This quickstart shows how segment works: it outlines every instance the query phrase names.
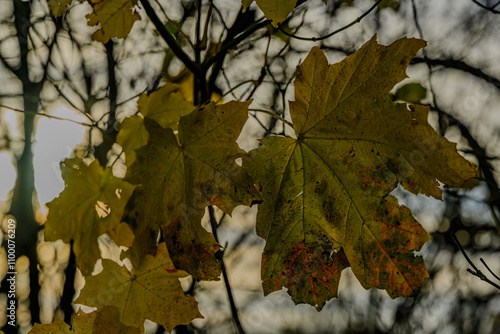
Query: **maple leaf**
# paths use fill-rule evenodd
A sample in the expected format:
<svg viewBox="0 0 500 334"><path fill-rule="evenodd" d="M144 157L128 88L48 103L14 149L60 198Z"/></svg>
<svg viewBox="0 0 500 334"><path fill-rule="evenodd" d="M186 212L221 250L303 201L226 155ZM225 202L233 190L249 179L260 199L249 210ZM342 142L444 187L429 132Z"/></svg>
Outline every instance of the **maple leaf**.
<svg viewBox="0 0 500 334"><path fill-rule="evenodd" d="M217 106L212 102L196 109L188 115L181 118L179 124L178 139L170 127L165 129L153 120L145 118L145 126L149 133L149 144L136 151L137 159L127 172L126 180L134 184L142 184L136 191L141 196L134 196L134 208L136 215L141 216L137 224L148 225L153 232L162 226L169 252L176 267L187 271L197 279L217 279L220 273L220 267L214 256L215 252L220 249L212 234L206 231L200 223L207 205L216 205L229 215L237 205L249 205L260 198L248 174L234 160L247 154L237 146L236 140L248 116L248 102L231 102Z"/></svg>
<svg viewBox="0 0 500 334"><path fill-rule="evenodd" d="M196 298L185 296L178 279L190 275L184 271L177 270L174 266L164 243L160 243L158 247L158 251L155 257L147 255L142 266L136 270L130 271L114 262L106 259L103 260L103 271L95 276L86 277L86 284L73 304L81 304L93 307L99 307L112 306L118 309L119 315L116 319L125 326L131 327L142 328L145 320L148 319L162 325L169 333L176 325L187 324L196 318L204 318L198 310Z"/></svg>
<svg viewBox="0 0 500 334"><path fill-rule="evenodd" d="M49 210L44 231L46 241L54 241L61 239L67 243L74 239L74 251L77 263L83 275L90 275L94 267L95 262L101 257L97 239L101 235L115 228L120 222L126 204L135 186L113 176L111 168L103 169L96 159L90 165L86 165L81 158L76 157L64 160L61 166L62 176L66 184L65 188L56 199L47 204Z"/></svg>
<svg viewBox="0 0 500 334"><path fill-rule="evenodd" d="M143 116L153 119L163 127L165 128L169 127L177 131L177 125L181 117L186 115L193 111L194 107L192 103L185 100L182 95L180 85L168 83L149 94L141 94L137 104L140 112Z"/></svg>
<svg viewBox="0 0 500 334"><path fill-rule="evenodd" d="M288 14L292 12L295 8L297 0L283 0L285 1L279 0L256 0L256 2L259 7L263 12L267 19L272 20L273 27L276 27L287 18Z"/></svg>
<svg viewBox="0 0 500 334"><path fill-rule="evenodd" d="M106 306L91 313L85 313L80 309L74 316L72 320L73 324L73 330L62 320L56 317L51 324L40 324L36 323L30 331L31 334L48 334L57 333L68 334L72 333L79 334L95 334L102 333L104 327L108 333L138 334L144 333L144 328L128 327L119 322L119 311L116 307Z"/></svg>
<svg viewBox="0 0 500 334"><path fill-rule="evenodd" d="M135 237L130 227L127 223L122 222L106 232L107 235L114 241L117 246L131 247L133 244L134 237Z"/></svg>
<svg viewBox="0 0 500 334"><path fill-rule="evenodd" d="M153 119L165 128L169 127L176 131L180 117L192 112L194 108L193 104L185 100L181 94L181 87L176 84L168 83L149 94L141 94L137 104L138 110L142 116ZM144 122L142 117L137 115L124 119L121 124L121 129L117 136L117 142L123 149L126 155L126 165L129 166L135 161L135 150L147 144L149 134L144 126Z"/></svg>
<svg viewBox="0 0 500 334"><path fill-rule="evenodd" d="M130 32L135 21L140 20L140 15L133 9L137 4L137 0L89 0L89 1L93 8L94 12L87 15L88 25L93 26L100 24L100 29L94 32L92 36L93 40L106 44L110 39L115 37L120 38L125 38Z"/></svg>
<svg viewBox="0 0 500 334"><path fill-rule="evenodd" d="M136 115L129 117L125 118L121 123L121 128L117 135L116 141L122 148L125 155L125 162L128 167L134 162L136 158L135 154L135 150L147 144L149 134L144 125L143 117Z"/></svg>
<svg viewBox="0 0 500 334"><path fill-rule="evenodd" d="M288 14L292 12L295 8L298 0L256 0L257 4L264 14L267 19L272 20L272 26L276 27L287 18ZM254 0L242 0L243 10L244 11L249 7ZM327 4L328 0L321 0Z"/></svg>
<svg viewBox="0 0 500 334"><path fill-rule="evenodd" d="M475 168L456 152L456 145L443 138L427 123L428 107L393 103L388 93L394 85L406 77L405 69L410 60L425 44L423 40L402 38L389 46L378 45L375 36L357 52L335 65L329 65L322 51L315 47L297 70L295 82L295 101L290 102L290 112L297 138L267 137L262 140L262 146L250 152L251 158L243 161L262 195L263 203L259 207L257 222L257 234L266 240L262 263L263 291L267 294L286 286L296 303L308 303L321 309L327 300L337 296L339 272L349 264L364 288L375 287L385 289L392 298L414 294L428 275L422 259L414 255L430 237L412 215L408 208L398 205L397 199L388 195L400 182L409 191L439 198L442 194L436 179L451 187L459 187L476 174Z"/></svg>
<svg viewBox="0 0 500 334"><path fill-rule="evenodd" d="M53 322L50 324L45 324L35 323L31 330L27 333L36 334L51 334L55 333L66 334L71 334L75 332L71 331L70 326L64 322L64 321L57 317L55 317Z"/></svg>
<svg viewBox="0 0 500 334"><path fill-rule="evenodd" d="M72 3L72 0L50 0L48 1L48 5L49 9L53 12L54 17L61 17L65 10L66 11L68 6Z"/></svg>

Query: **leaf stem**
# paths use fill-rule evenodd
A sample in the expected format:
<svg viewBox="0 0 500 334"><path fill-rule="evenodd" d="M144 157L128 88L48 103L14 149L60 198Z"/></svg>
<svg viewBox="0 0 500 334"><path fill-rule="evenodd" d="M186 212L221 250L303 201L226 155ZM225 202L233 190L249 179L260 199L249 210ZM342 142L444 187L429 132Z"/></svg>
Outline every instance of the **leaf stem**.
<svg viewBox="0 0 500 334"><path fill-rule="evenodd" d="M283 29L279 25L278 29L284 34L292 38L300 40L308 41L312 41L314 42L326 39L349 28L354 25L358 23L366 16L376 8L382 1L383 0L379 0L362 15L350 23L324 36L318 37L303 37L292 34Z"/></svg>
<svg viewBox="0 0 500 334"><path fill-rule="evenodd" d="M234 300L231 287L229 281L227 273L223 259L223 253L218 257L219 262L220 261L222 273L230 304L231 312L236 325L238 329L238 334L244 334L244 332L240 322L237 309ZM219 243L219 241L217 233L217 229L218 225L215 216L213 206L208 206L210 222L212 228L212 232L217 243Z"/></svg>
<svg viewBox="0 0 500 334"><path fill-rule="evenodd" d="M283 122L285 124L289 126L293 129L293 123L274 113L270 111L262 109L254 109L252 108L247 110L252 111L264 113Z"/></svg>

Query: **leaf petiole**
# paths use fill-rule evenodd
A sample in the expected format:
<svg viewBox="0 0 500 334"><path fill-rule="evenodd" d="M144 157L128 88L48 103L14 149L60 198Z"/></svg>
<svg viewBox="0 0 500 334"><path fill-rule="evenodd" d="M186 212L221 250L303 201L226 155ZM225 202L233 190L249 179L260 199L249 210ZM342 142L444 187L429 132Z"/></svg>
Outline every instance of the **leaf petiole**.
<svg viewBox="0 0 500 334"><path fill-rule="evenodd" d="M262 109L252 109L250 108L247 110L252 111L264 113L283 122L283 123L287 125L293 129L293 123L292 123L289 121L288 121L282 117L270 111Z"/></svg>

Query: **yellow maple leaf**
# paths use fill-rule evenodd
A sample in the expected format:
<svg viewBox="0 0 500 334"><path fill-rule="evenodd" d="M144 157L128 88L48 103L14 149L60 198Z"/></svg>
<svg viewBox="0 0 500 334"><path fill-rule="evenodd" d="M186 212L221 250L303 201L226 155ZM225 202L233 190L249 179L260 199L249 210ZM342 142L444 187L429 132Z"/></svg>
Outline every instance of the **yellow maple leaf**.
<svg viewBox="0 0 500 334"><path fill-rule="evenodd" d="M44 231L46 241L54 241L61 239L67 243L74 239L74 251L77 264L83 275L90 275L94 267L95 262L100 258L100 252L97 241L98 237L119 225L125 206L135 187L124 181L113 176L111 168L103 169L96 159L90 165L86 165L81 158L75 157L64 161L61 165L62 176L65 182L66 186L57 198L46 205L49 209Z"/></svg>
<svg viewBox="0 0 500 334"><path fill-rule="evenodd" d="M71 331L70 326L67 324L61 319L57 317L55 317L53 322L50 324L43 324L35 323L31 330L28 332L31 334L52 334L56 333L65 334L71 334L75 332Z"/></svg>
<svg viewBox="0 0 500 334"><path fill-rule="evenodd" d="M94 12L87 15L88 25L93 26L100 25L99 29L93 33L92 38L96 41L106 43L112 38L125 38L130 32L135 21L140 20L140 15L136 12L134 8L137 4L137 0L90 0Z"/></svg>
<svg viewBox="0 0 500 334"><path fill-rule="evenodd" d="M109 333L132 334L140 334L144 333L144 328L129 327L122 324L119 320L119 311L116 307L106 306L90 313L86 313L79 309L72 319L73 326L73 330L62 320L56 317L51 324L35 324L29 333L34 334L68 334L72 333L77 334L97 334L102 333L104 328Z"/></svg>
<svg viewBox="0 0 500 334"><path fill-rule="evenodd" d="M52 12L55 17L60 17L71 3L72 3L72 0L49 0L48 2L48 6L49 8Z"/></svg>
<svg viewBox="0 0 500 334"><path fill-rule="evenodd" d="M180 86L176 84L167 83L155 91L149 94L141 94L137 104L138 110L142 116L153 119L159 123L162 127L177 130L177 124L181 117L193 111L194 107L192 103L185 100L182 96L180 90ZM149 135L144 125L143 117L136 115L127 118L122 121L120 130L117 136L117 143L123 148L126 158L126 165L129 166L135 161L135 150L147 144Z"/></svg>
<svg viewBox="0 0 500 334"><path fill-rule="evenodd" d="M164 243L160 243L158 247L158 254L154 257L147 255L141 268L130 271L110 260L103 260L103 271L95 276L86 277L86 283L79 296L73 304L81 304L93 307L102 307L111 306L117 309L120 314L115 318L122 324L129 327L142 328L145 320L148 319L162 325L169 333L176 325L187 324L196 318L203 318L197 307L197 302L194 297L185 297L178 278L189 276L187 272L175 269Z"/></svg>
<svg viewBox="0 0 500 334"><path fill-rule="evenodd" d="M270 136L263 139L261 147L250 152L251 159L244 162L262 195L263 203L258 207L257 232L266 242L262 263L262 277L265 295L286 286L295 303L308 303L321 309L327 300L337 296L338 281L343 268L350 265L354 274L365 288L375 287L386 290L391 297L408 296L417 291L428 274L421 257L413 256L430 237L412 215L409 209L398 205L397 198L387 195L400 183L409 191L439 198L442 192L436 179L451 187L460 187L477 172L456 150L456 145L443 138L427 123L428 107L391 102L389 93L393 86L406 77L405 69L410 60L425 44L423 40L402 38L389 46L377 45L375 36L358 51L337 64L329 65L323 52L315 47L297 70L295 82L295 101L289 103L296 138Z"/></svg>
<svg viewBox="0 0 500 334"><path fill-rule="evenodd" d="M297 4L297 0L255 0L260 9L262 10L266 18L272 21L272 26L276 27L286 19L288 15L294 10ZM242 0L243 12L247 10L254 0ZM328 0L321 0L327 4Z"/></svg>
<svg viewBox="0 0 500 334"><path fill-rule="evenodd" d="M171 256L176 267L187 271L197 279L217 279L220 273L220 267L213 254L221 247L215 241L214 237L203 228L200 223L207 205L216 205L229 215L237 205L248 205L260 198L248 174L234 160L247 154L237 146L236 140L248 117L248 108L250 102L231 102L216 106L214 102L199 107L190 114L180 118L178 136L169 128L165 129L153 120L145 118L145 126L149 133L149 144L136 151L137 159L127 172L126 180L134 184L140 184L134 194L134 214L129 214L140 231L135 232L137 243L145 244L144 238L138 239L138 233L152 239L147 249L156 240L157 233L142 232L146 225L150 231L157 231L161 226Z"/></svg>

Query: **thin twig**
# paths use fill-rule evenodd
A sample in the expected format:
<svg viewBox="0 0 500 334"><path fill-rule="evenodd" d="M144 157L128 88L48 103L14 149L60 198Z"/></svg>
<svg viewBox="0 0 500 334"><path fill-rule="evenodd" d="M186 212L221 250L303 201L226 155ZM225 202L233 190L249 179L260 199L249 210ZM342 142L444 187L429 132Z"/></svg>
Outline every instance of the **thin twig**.
<svg viewBox="0 0 500 334"><path fill-rule="evenodd" d="M201 75L201 72L199 67L182 49L177 43L176 39L172 36L165 26L159 18L154 10L148 0L139 0L143 6L146 13L158 31L169 47L172 51L187 68L196 76Z"/></svg>
<svg viewBox="0 0 500 334"><path fill-rule="evenodd" d="M121 106L121 105L126 103L136 98L141 97L139 96L148 91L146 87L144 90L128 98L123 101L119 102L116 103L116 106Z"/></svg>
<svg viewBox="0 0 500 334"><path fill-rule="evenodd" d="M239 83L233 87L230 88L227 92L223 93L221 97L216 101L216 103L220 102L225 96L233 92L238 88L246 84L250 83L255 86L258 83L257 80L252 79L248 79Z"/></svg>
<svg viewBox="0 0 500 334"><path fill-rule="evenodd" d="M238 334L244 334L244 332L240 322L237 309L234 300L226 269L224 264L223 257L223 252L218 258L221 264L221 268L225 285L227 292L230 304L230 306L233 318L238 329ZM210 221L212 229L212 232L217 243L219 243L219 241L217 233L217 229L218 225L215 216L213 206L208 206L209 212Z"/></svg>
<svg viewBox="0 0 500 334"><path fill-rule="evenodd" d="M229 29L220 11L217 6L213 3L213 0L210 0L211 5L212 4L215 11L218 14L220 21L224 27L224 28L226 31L229 30ZM221 34L219 42L220 43L222 38L222 34Z"/></svg>
<svg viewBox="0 0 500 334"><path fill-rule="evenodd" d="M473 0L471 1L480 7L495 14L500 14L500 11L493 9L500 4L500 2L491 7L488 7L482 4L478 1L477 0Z"/></svg>
<svg viewBox="0 0 500 334"><path fill-rule="evenodd" d="M241 42L245 40L252 34L256 31L268 25L271 21L263 18L258 20L251 26L249 28L238 35L233 39L224 44L221 49L216 55L205 60L204 65L203 63L203 68L207 69L211 66L217 61L224 58L228 51L234 47L235 47Z"/></svg>
<svg viewBox="0 0 500 334"><path fill-rule="evenodd" d="M181 26L176 22L170 19L168 15L166 13L162 6L158 0L155 0L155 1L159 7L162 13L165 17L167 19L168 23L172 24L179 32L184 38L193 50L195 49L195 47L190 38L183 30Z"/></svg>
<svg viewBox="0 0 500 334"><path fill-rule="evenodd" d="M469 257L453 232L451 232L451 237L467 261L471 266L474 269L467 268L467 271L473 275L478 277L482 280L488 283L496 288L500 290L500 285L499 285L492 281L478 269Z"/></svg>
<svg viewBox="0 0 500 334"><path fill-rule="evenodd" d="M48 118L53 119L72 122L76 124L88 127L96 127L96 124L91 124L80 122L70 119L60 117L48 114L36 112L27 111L15 108L0 104L0 107L3 108L17 112L30 115L39 116L43 116Z"/></svg>
<svg viewBox="0 0 500 334"><path fill-rule="evenodd" d="M480 258L480 260L487 269L496 279L500 281L500 277L498 276L494 273L493 272L486 263L483 259L484 258Z"/></svg>
<svg viewBox="0 0 500 334"><path fill-rule="evenodd" d="M326 39L331 37L345 30L358 23L366 16L376 8L383 0L378 0L373 6L368 9L365 13L350 23L324 36L318 37L303 37L292 34L283 29L279 25L278 29L284 34L292 38L307 41L312 41L314 42Z"/></svg>

